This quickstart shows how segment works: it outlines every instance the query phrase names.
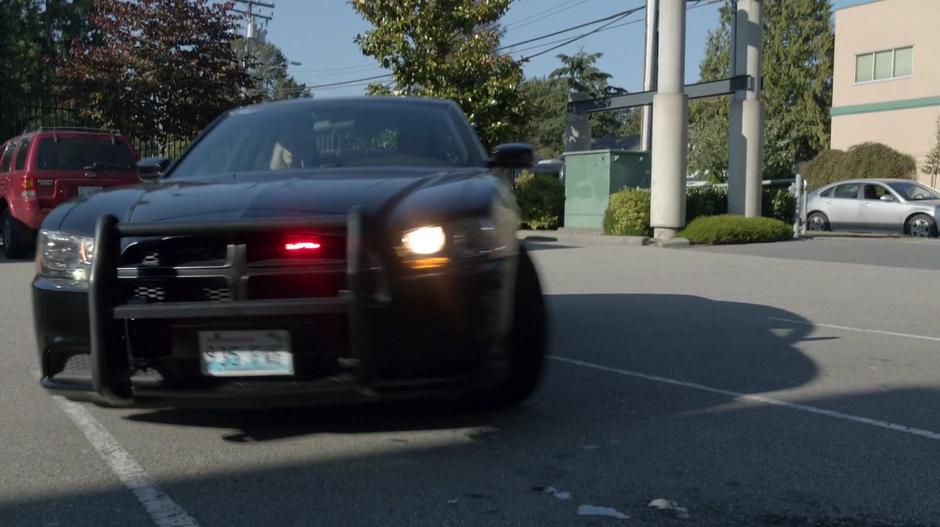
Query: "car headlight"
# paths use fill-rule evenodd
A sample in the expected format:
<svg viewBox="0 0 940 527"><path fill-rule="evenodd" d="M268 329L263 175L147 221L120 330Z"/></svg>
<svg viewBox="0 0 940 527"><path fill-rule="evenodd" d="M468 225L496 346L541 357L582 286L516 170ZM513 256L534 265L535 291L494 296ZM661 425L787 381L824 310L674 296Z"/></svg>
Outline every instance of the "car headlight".
<svg viewBox="0 0 940 527"><path fill-rule="evenodd" d="M480 218L468 218L448 223L444 226L430 225L406 231L402 236L398 252L404 263L412 269L431 269L444 266L454 259L467 259L496 256L510 247L515 239L513 229L495 225L490 219Z"/></svg>
<svg viewBox="0 0 940 527"><path fill-rule="evenodd" d="M94 253L94 238L77 236L57 231L43 231L39 233L37 240L37 266L39 274L46 277L70 279L79 282L87 282L89 275Z"/></svg>
<svg viewBox="0 0 940 527"><path fill-rule="evenodd" d="M446 236L443 228L439 226L426 226L408 231L402 236L402 248L409 253L420 256L432 255L442 251L446 243Z"/></svg>

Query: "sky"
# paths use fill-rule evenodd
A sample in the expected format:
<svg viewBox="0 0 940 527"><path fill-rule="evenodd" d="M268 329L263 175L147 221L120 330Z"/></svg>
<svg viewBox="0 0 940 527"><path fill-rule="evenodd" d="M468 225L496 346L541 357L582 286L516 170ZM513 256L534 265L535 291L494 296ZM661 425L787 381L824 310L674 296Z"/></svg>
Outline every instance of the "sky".
<svg viewBox="0 0 940 527"><path fill-rule="evenodd" d="M354 41L355 35L369 31L369 26L349 4L348 0L274 0L273 18L268 25L268 40L281 48L290 61L301 62L299 66L290 66L289 71L297 80L313 86L363 78L387 73L372 58L363 56ZM612 75L611 84L632 91L642 91L643 44L645 11L641 10L614 25L628 24L591 35L581 40L535 58L525 64L524 71L527 77L547 75L560 64L555 56L559 53L574 54L581 46L585 51L604 53L597 66ZM646 4L644 0L514 0L503 21L506 32L502 41L505 46ZM686 47L686 82L690 83L698 81L698 69L707 32L719 24L718 4L709 4L709 0L701 0L698 6L691 0L687 18ZM580 34L597 26L590 27L513 49L516 57L536 53L548 47L548 42ZM363 93L366 82L356 85L314 89L316 97L357 95ZM833 7L842 8L869 0L833 0Z"/></svg>

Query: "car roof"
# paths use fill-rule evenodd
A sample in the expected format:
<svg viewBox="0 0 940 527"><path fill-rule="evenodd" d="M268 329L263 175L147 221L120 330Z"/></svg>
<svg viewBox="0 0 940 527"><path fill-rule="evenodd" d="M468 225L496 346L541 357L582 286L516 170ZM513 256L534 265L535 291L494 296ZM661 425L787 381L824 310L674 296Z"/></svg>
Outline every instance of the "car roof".
<svg viewBox="0 0 940 527"><path fill-rule="evenodd" d="M232 114L242 114L260 112L280 108L295 106L303 106L312 108L321 107L340 107L344 105L377 104L390 104L439 106L459 108L453 100L415 97L373 96L351 96L349 97L319 98L299 98L282 101L268 102L236 108L227 113Z"/></svg>
<svg viewBox="0 0 940 527"><path fill-rule="evenodd" d="M902 182L917 183L917 182L909 179L897 178L859 178L855 179L844 180L833 182L825 186L828 187L843 184L866 183L882 183L884 184L898 182Z"/></svg>

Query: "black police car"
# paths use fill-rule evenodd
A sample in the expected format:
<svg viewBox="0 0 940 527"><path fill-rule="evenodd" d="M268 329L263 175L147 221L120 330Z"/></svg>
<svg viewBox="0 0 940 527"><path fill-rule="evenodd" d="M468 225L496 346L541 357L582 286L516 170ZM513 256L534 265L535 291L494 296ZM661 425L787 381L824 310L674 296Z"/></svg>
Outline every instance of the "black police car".
<svg viewBox="0 0 940 527"><path fill-rule="evenodd" d="M171 167L164 159L143 159L138 167L147 184L85 196L56 208L43 222L37 246L37 274L32 287L42 386L55 393L110 406L235 404L239 406L286 405L407 397L461 396L495 406L516 403L534 391L540 377L546 346L546 324L539 278L525 250L515 237L519 217L507 179L493 174L489 168L521 168L531 165L533 151L526 145L503 145L489 158L461 111L453 102L402 98L360 98L273 103L233 110L217 119Z"/></svg>

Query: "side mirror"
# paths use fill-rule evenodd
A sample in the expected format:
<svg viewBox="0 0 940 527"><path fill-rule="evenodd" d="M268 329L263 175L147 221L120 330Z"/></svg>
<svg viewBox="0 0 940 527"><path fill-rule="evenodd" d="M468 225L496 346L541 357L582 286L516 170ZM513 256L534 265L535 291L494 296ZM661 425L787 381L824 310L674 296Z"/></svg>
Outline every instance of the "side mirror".
<svg viewBox="0 0 940 527"><path fill-rule="evenodd" d="M880 200L884 202L895 202L895 198L891 195L889 194L885 194L880 197Z"/></svg>
<svg viewBox="0 0 940 527"><path fill-rule="evenodd" d="M494 168L521 169L531 168L534 162L534 157L533 148L530 144L514 143L496 146L493 150L493 157L489 161L489 166Z"/></svg>
<svg viewBox="0 0 940 527"><path fill-rule="evenodd" d="M158 180L164 173L172 161L168 158L162 157L150 157L142 159L137 163L138 175L141 180L145 182L150 182Z"/></svg>

